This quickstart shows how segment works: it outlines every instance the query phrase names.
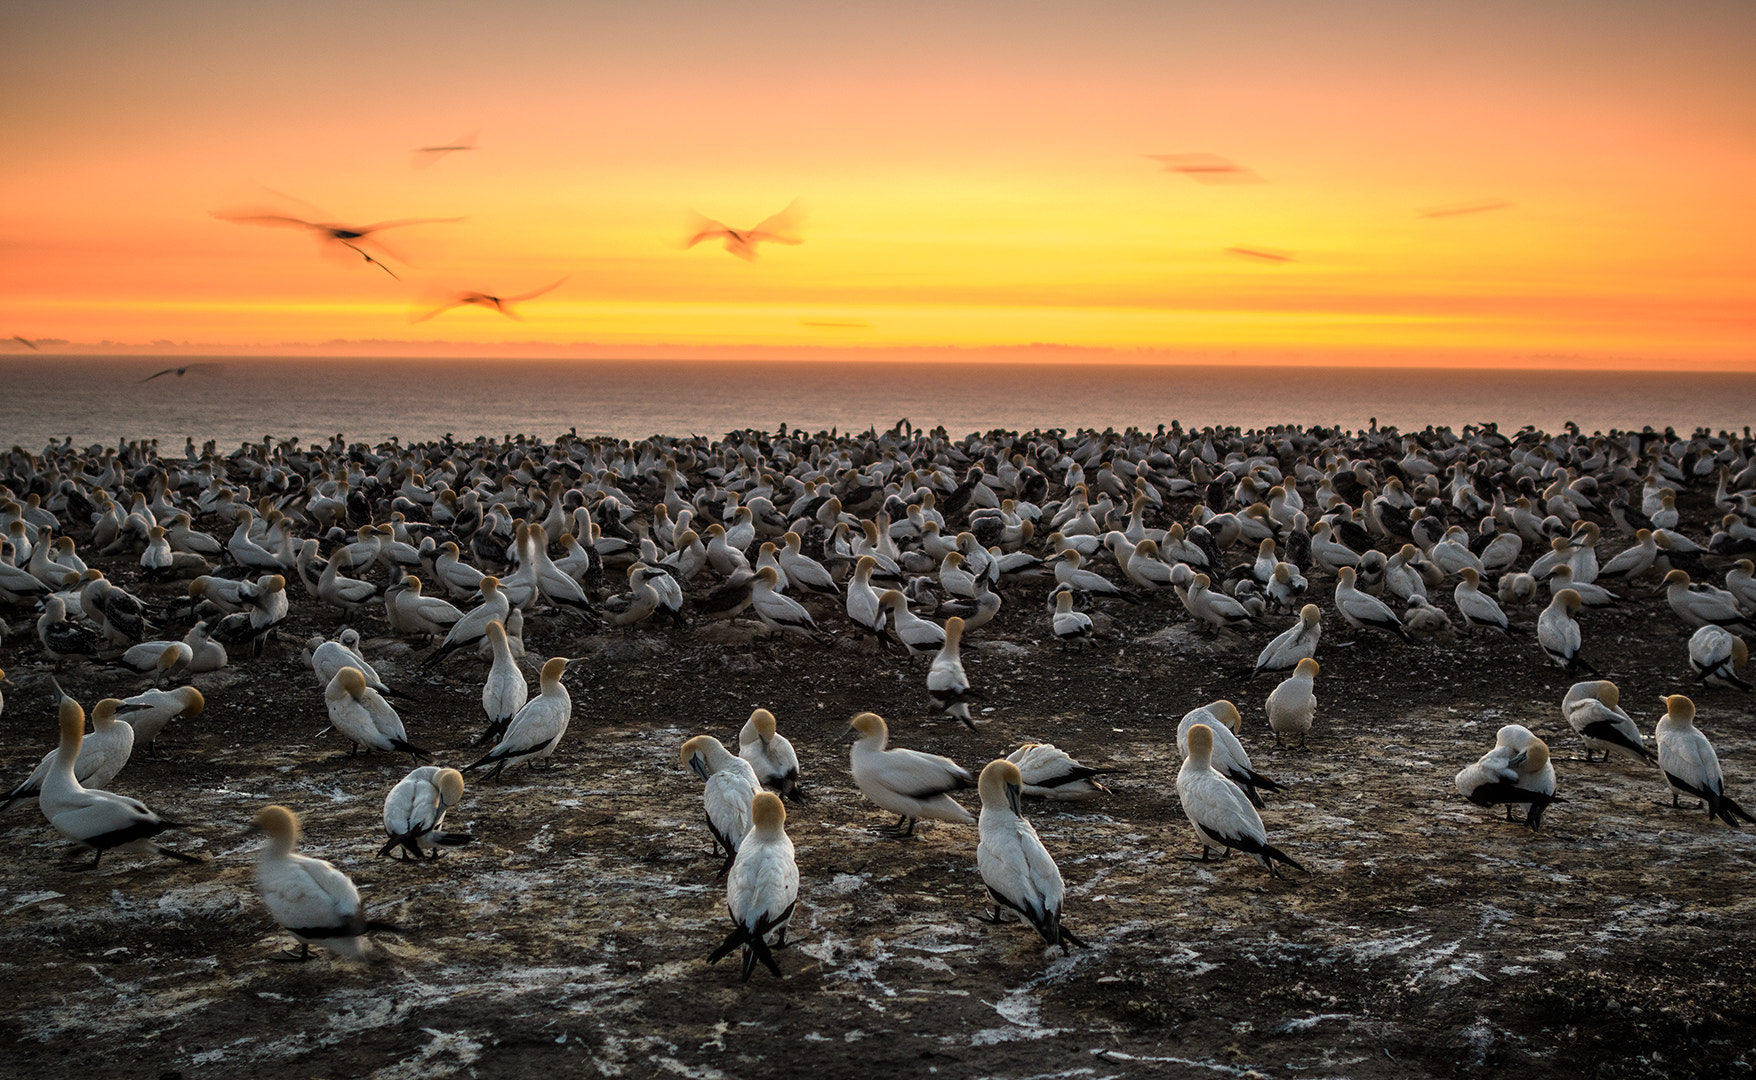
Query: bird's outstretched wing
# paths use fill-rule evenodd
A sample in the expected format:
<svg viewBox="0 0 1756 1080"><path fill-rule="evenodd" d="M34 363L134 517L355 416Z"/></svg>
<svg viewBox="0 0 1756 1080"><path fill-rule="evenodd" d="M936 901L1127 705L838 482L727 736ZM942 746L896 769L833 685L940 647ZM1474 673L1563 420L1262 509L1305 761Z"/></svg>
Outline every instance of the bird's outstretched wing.
<svg viewBox="0 0 1756 1080"><path fill-rule="evenodd" d="M13 335L12 340L17 341L33 351L40 351L39 346L34 342L20 335Z"/></svg>
<svg viewBox="0 0 1756 1080"><path fill-rule="evenodd" d="M1161 162L1166 172L1182 175L1201 183L1212 184L1247 184L1264 182L1259 176L1247 168L1217 155L1202 153L1186 153L1182 154L1157 154L1145 155L1150 159Z"/></svg>
<svg viewBox="0 0 1756 1080"><path fill-rule="evenodd" d="M797 231L806 214L805 207L796 199L785 208L760 222L745 235L747 241L769 241L793 245L803 242Z"/></svg>

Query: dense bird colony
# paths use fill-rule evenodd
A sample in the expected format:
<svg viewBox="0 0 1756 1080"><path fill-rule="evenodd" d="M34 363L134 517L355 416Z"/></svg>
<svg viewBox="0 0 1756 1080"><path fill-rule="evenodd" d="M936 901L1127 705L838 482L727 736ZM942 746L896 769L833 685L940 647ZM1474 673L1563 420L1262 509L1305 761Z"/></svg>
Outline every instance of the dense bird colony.
<svg viewBox="0 0 1756 1080"><path fill-rule="evenodd" d="M722 438L444 440L420 445L350 443L15 448L0 464L0 757L6 764L5 941L16 970L8 1025L38 1075L90 1071L90 1038L164 1073L468 1072L504 1053L616 1071L765 1075L791 1060L1110 1075L1168 1062L1373 1075L1514 1065L1523 1073L1724 1074L1750 1067L1748 782L1756 770L1744 665L1756 613L1756 441L1724 434L1267 429L992 432L959 438L901 423L860 433L734 432Z"/></svg>

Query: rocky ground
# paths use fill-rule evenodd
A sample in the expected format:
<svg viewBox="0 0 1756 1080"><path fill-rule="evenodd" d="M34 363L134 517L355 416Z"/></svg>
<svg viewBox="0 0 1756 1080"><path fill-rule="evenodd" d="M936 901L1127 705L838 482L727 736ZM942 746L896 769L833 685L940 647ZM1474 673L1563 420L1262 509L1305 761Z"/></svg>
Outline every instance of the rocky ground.
<svg viewBox="0 0 1756 1080"><path fill-rule="evenodd" d="M1072 652L1049 641L1041 588L1012 592L999 620L969 638L965 666L987 697L979 733L926 715L923 668L845 637L824 648L715 628L582 637L569 617L535 617L526 630L531 654L591 657L569 680L576 711L555 768L472 785L450 820L480 842L431 864L380 860L382 795L411 766L403 756L348 757L295 642L342 627L342 618L298 602L283 650L195 679L210 704L109 785L195 827L179 846L208 858L200 867L116 854L88 873L65 869L66 846L29 803L0 816L5 1072L36 1077L499 1077L553 1068L571 1075L1089 1077L1164 1075L1734 1077L1755 1064L1755 835L1676 809L1651 766L1584 763L1558 708L1571 679L1547 665L1531 637L1414 647L1373 639L1345 647L1324 580L1319 719L1307 750L1276 749L1260 713L1274 679L1240 680L1269 631L1221 642L1194 632L1174 601L1106 606L1105 640ZM869 833L888 818L861 798L847 774L846 720L866 708L890 718L894 743L946 754L974 769L1025 741L1052 741L1086 762L1116 767L1112 796L1081 806L1036 805L1030 813L1068 883L1067 923L1092 946L1064 957L1018 924L985 924L974 826L930 825L903 842ZM676 759L682 740L705 731L731 744L753 706L769 707L800 751L812 799L789 810L803 884L782 980L704 961L729 928L695 779ZM1277 881L1243 858L1202 865L1174 792L1176 723L1185 711L1223 696L1239 704L1256 766L1286 787L1263 814L1272 841L1312 871ZM372 915L404 929L377 939L375 963L273 963L288 942L253 895L249 817L272 801L303 814L306 852L333 861L356 880ZM1583 617L1586 650L1649 734L1665 692L1692 692L1737 797L1756 807L1756 730L1748 697L1690 686L1685 630L1648 585L1617 610ZM452 765L472 760L483 663L458 655L429 677L410 648L364 619L368 657L417 700L400 707L412 738ZM1537 834L1462 801L1450 779L1516 720L1554 746L1562 796ZM53 703L28 612L13 610L0 663L12 679L0 728L5 778L20 778L53 741ZM138 691L144 680L81 664L60 677L84 703Z"/></svg>

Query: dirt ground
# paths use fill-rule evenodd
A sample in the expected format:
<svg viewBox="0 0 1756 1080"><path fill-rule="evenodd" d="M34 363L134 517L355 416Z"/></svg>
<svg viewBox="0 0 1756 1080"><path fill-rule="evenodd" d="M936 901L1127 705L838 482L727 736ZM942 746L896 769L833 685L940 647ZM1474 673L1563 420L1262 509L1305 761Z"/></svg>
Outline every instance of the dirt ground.
<svg viewBox="0 0 1756 1080"><path fill-rule="evenodd" d="M196 827L178 845L209 860L198 866L116 854L88 873L63 868L69 851L30 802L0 815L3 1072L34 1077L503 1077L554 1069L568 1075L1070 1077L1217 1075L1286 1077L1739 1077L1756 1064L1755 828L1737 830L1673 808L1656 769L1624 761L1587 765L1558 705L1569 683L1528 636L1414 647L1372 638L1347 646L1324 579L1313 582L1326 613L1317 725L1307 750L1276 749L1260 711L1275 679L1239 679L1272 630L1221 642L1195 632L1174 599L1102 605L1105 640L1064 652L1050 639L1040 588L1011 591L999 620L969 637L964 662L985 697L979 733L926 714L924 668L845 636L824 647L702 628L582 637L570 616L537 616L526 625L531 669L549 654L590 657L569 679L575 714L554 768L472 785L449 821L480 841L431 864L378 859L383 794L411 765L402 755L347 756L296 642L345 622L299 596L282 650L193 680L210 702L202 717L173 723L155 756L138 755L110 786ZM893 743L947 754L973 770L1025 741L1052 741L1085 762L1117 768L1108 798L1028 809L1068 883L1066 921L1091 947L1062 957L1019 924L985 924L974 826L929 825L902 842L868 832L889 818L860 797L848 774L845 723L866 708L890 719ZM704 962L729 928L696 780L676 759L685 737L709 732L729 744L754 706L769 707L800 751L811 800L788 810L803 883L782 979ZM1174 791L1176 722L1185 711L1223 696L1238 703L1257 768L1285 785L1263 814L1272 841L1312 871L1277 881L1243 858L1202 865ZM1665 693L1692 692L1737 797L1756 807L1756 734L1749 697L1692 686L1682 626L1647 584L1617 610L1584 615L1586 654L1621 686L1623 704L1649 734ZM253 893L250 815L276 801L304 816L304 852L331 860L356 880L372 916L403 928L376 938L377 962L272 962L288 943ZM457 655L432 677L380 621L360 620L370 660L417 700L399 706L413 740L455 766L472 760L484 663ZM1450 779L1516 720L1554 747L1562 796L1537 834L1462 801ZM4 777L17 780L53 742L54 706L28 612L12 609L0 663L12 679L0 725ZM84 703L139 691L144 679L78 664L60 678Z"/></svg>

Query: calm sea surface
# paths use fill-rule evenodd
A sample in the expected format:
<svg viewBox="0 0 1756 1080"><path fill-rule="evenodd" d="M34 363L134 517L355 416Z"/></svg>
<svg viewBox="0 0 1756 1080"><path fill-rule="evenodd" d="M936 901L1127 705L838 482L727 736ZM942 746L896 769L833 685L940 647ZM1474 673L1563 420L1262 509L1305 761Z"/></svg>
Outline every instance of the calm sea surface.
<svg viewBox="0 0 1756 1080"><path fill-rule="evenodd" d="M1508 430L1531 424L1553 431L1571 419L1587 431L1654 426L1733 428L1756 422L1756 376L1739 374L1173 366L637 361L467 360L8 356L0 359L0 447L40 448L52 437L72 436L81 445L124 438L217 439L223 449L270 434L277 437L424 440L449 432L461 437L525 433L549 438L575 427L583 435L719 434L744 427L861 430L907 417L918 426L944 425L956 435L992 429L1227 424L1251 427L1287 423L1364 427L1370 418L1405 429L1493 420ZM145 377L176 364L195 364L182 376Z"/></svg>

